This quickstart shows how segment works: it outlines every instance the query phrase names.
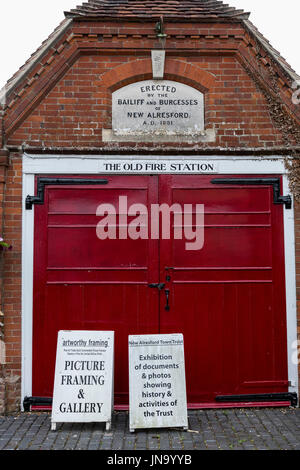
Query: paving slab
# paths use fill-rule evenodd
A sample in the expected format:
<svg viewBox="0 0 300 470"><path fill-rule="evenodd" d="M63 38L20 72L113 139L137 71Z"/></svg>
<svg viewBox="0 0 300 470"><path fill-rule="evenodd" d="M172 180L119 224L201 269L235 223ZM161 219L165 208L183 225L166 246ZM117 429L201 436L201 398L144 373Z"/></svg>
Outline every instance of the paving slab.
<svg viewBox="0 0 300 470"><path fill-rule="evenodd" d="M188 412L189 420L189 428L187 432L180 429L163 429L139 430L134 433L129 433L129 417L127 412L114 412L111 431L105 431L105 423L58 423L56 431L51 431L51 414L47 412L32 412L0 417L0 451L17 450L104 450L139 451L143 450L160 451L223 450L300 450L300 408L260 408L254 409L193 410Z"/></svg>

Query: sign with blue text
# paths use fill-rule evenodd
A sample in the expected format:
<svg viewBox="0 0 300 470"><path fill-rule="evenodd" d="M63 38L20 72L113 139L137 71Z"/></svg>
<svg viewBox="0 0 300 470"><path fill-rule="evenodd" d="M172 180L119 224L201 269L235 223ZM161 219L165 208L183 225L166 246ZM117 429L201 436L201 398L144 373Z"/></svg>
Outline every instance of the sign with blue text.
<svg viewBox="0 0 300 470"><path fill-rule="evenodd" d="M58 336L54 387L51 422L51 429L56 430L56 423L63 422L105 422L107 431L111 426L111 420L113 405L114 344L114 332L110 331L59 331Z"/></svg>
<svg viewBox="0 0 300 470"><path fill-rule="evenodd" d="M187 429L188 425L184 349L183 334L170 334L166 335L129 335L129 383L130 405L130 431L141 428L153 428L180 427Z"/></svg>

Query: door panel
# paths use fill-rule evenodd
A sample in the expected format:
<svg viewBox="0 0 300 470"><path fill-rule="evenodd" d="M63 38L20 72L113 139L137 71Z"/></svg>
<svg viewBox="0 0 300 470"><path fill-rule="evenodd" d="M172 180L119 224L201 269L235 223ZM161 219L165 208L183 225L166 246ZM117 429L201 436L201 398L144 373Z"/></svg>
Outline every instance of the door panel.
<svg viewBox="0 0 300 470"><path fill-rule="evenodd" d="M178 175L160 177L160 200L171 204L204 204L204 247L198 251L187 251L185 246L186 240L161 240L160 274L163 280L168 274L171 281L166 284L170 292L170 311L165 310L166 300L161 292L160 329L162 333L180 332L184 334L185 345L188 397L189 403L212 402L217 395L287 391L287 372L285 292L283 228L283 207L274 204L271 186L215 186L211 184L211 177Z"/></svg>
<svg viewBox="0 0 300 470"><path fill-rule="evenodd" d="M133 177L115 176L104 186L91 185L85 186L47 186L45 190L45 204L40 206L35 206L35 245L33 351L33 396L51 396L53 384L57 333L60 329L69 330L115 330L115 382L116 404L128 403L128 334L154 333L158 332L158 299L156 293L147 287L158 278L158 240L122 240L114 239L99 240L96 235L96 227L101 218L96 216L97 206L102 203L118 205L119 196L127 196L129 205L133 202L148 205L157 202L157 179L150 176L139 176ZM119 212L116 219L119 226Z"/></svg>

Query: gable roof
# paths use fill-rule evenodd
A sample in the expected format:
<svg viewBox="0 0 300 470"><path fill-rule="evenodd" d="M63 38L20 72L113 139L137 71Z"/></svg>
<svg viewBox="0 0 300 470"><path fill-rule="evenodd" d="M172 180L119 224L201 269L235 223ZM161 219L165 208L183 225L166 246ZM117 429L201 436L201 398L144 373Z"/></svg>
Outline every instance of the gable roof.
<svg viewBox="0 0 300 470"><path fill-rule="evenodd" d="M273 59L285 72L290 79L295 80L299 80L300 77L284 58L281 55L270 43L263 35L253 24L250 20L244 20L243 23L247 31L255 37L256 39L266 51Z"/></svg>
<svg viewBox="0 0 300 470"><path fill-rule="evenodd" d="M101 21L122 19L126 21L156 20L162 15L167 21L188 22L232 22L239 22L249 34L264 48L266 52L283 71L289 83L300 79L299 75L295 72L281 55L273 48L269 42L248 19L250 14L229 6L222 1L212 0L89 0L80 6L65 13L66 18L61 23L28 60L8 81L0 91L0 107L4 107L16 88L39 62L44 55L59 41L61 36L69 29L74 21L97 20Z"/></svg>
<svg viewBox="0 0 300 470"><path fill-rule="evenodd" d="M147 19L152 20L161 16L170 21L181 21L190 20L188 21L207 20L237 20L248 19L250 14L229 6L222 1L212 0L89 0L88 2L65 13L66 17L80 19L94 18L121 19Z"/></svg>
<svg viewBox="0 0 300 470"><path fill-rule="evenodd" d="M91 19L108 20L117 20L138 21L136 20L151 21L156 20L163 15L164 20L171 22L201 22L206 21L210 22L214 21L223 22L238 22L243 24L245 28L261 45L265 49L284 71L287 76L292 80L298 80L299 76L279 53L249 20L250 13L243 10L232 7L220 0L88 0L88 1L65 13L66 18L73 19L78 21Z"/></svg>

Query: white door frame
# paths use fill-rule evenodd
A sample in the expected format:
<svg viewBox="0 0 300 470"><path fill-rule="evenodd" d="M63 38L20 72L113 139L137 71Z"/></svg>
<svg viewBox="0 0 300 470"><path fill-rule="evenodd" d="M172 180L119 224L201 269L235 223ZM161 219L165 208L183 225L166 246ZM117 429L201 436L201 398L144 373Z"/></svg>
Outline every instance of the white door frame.
<svg viewBox="0 0 300 470"><path fill-rule="evenodd" d="M22 237L22 378L21 397L22 403L25 396L32 396L32 323L33 301L33 256L34 226L34 207L30 210L25 210L25 200L27 195L35 195L35 174L57 174L61 175L72 174L103 174L103 161L132 162L142 159L134 156L113 156L75 155L64 156L60 155L44 155L34 154L30 155L25 153L23 157L23 188ZM297 342L297 314L296 291L295 246L294 223L294 209L288 210L284 208L284 231L286 290L287 332L288 362L289 391L298 393L298 366L293 361L293 354L295 358L295 346ZM274 174L283 175L283 195L290 194L284 161L282 157L274 155L267 158L245 157L224 157L210 156L188 157L187 160L213 162L217 166L219 174L253 174ZM186 160L182 157L176 156L160 157L156 156L142 156L143 161L169 161L176 162ZM127 172L118 172L123 174Z"/></svg>

